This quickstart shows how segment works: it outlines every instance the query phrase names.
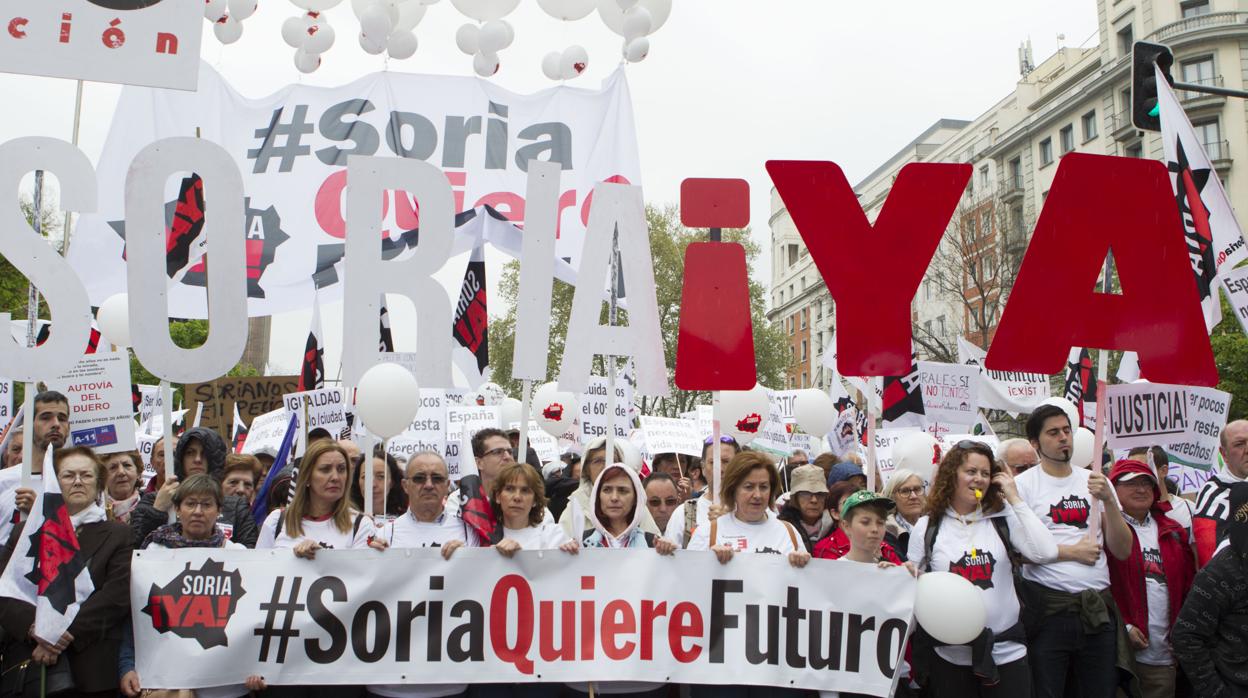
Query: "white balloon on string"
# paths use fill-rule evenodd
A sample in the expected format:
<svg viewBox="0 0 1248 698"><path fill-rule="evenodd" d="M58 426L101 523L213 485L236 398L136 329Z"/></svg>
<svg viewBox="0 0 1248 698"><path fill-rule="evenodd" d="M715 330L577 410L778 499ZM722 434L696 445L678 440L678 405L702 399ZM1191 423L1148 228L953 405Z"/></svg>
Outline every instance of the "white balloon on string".
<svg viewBox="0 0 1248 698"><path fill-rule="evenodd" d="M455 35L456 46L464 53L468 55L476 55L479 51L479 44L480 26L469 23L465 23L458 28Z"/></svg>
<svg viewBox="0 0 1248 698"><path fill-rule="evenodd" d="M481 22L485 22L501 18L511 13L519 4L520 0L451 0L453 6L464 15Z"/></svg>
<svg viewBox="0 0 1248 698"><path fill-rule="evenodd" d="M342 2L342 0L290 0L294 5L308 11L321 12L333 8Z"/></svg>
<svg viewBox="0 0 1248 698"><path fill-rule="evenodd" d="M418 40L415 34L410 31L397 31L389 37L387 44L388 55L392 58L400 60L409 58L415 53L418 47Z"/></svg>
<svg viewBox="0 0 1248 698"><path fill-rule="evenodd" d="M379 55L386 51L386 43L384 40L380 41L372 39L362 32L359 35L359 43L362 49L367 53L371 55Z"/></svg>
<svg viewBox="0 0 1248 698"><path fill-rule="evenodd" d="M227 13L228 7L228 0L206 0L204 8L204 17L209 21L214 23L221 19Z"/></svg>
<svg viewBox="0 0 1248 698"><path fill-rule="evenodd" d="M308 37L307 31L309 24L309 18L305 15L287 18L283 23L281 29L281 34L283 41L293 48L300 49Z"/></svg>
<svg viewBox="0 0 1248 698"><path fill-rule="evenodd" d="M243 32L243 27L241 23L227 15L213 25L214 34L219 41L223 44L231 44L239 40Z"/></svg>
<svg viewBox="0 0 1248 698"><path fill-rule="evenodd" d="M541 66L543 74L549 79L554 80L562 80L561 67L561 53L557 51L553 51L548 53L543 57Z"/></svg>
<svg viewBox="0 0 1248 698"><path fill-rule="evenodd" d="M619 0L598 0L599 15L610 30L618 35L627 37L624 26L626 13L636 8L643 8L650 14L651 24L648 35L658 31L671 14L672 6L671 0L639 0L628 7L621 7Z"/></svg>
<svg viewBox="0 0 1248 698"><path fill-rule="evenodd" d="M258 0L227 0L228 14L236 20L240 22L252 16L258 7Z"/></svg>
<svg viewBox="0 0 1248 698"><path fill-rule="evenodd" d="M307 29L307 37L302 46L302 50L309 54L318 55L325 52L333 45L335 38L335 32L325 17L321 16L309 25Z"/></svg>
<svg viewBox="0 0 1248 698"><path fill-rule="evenodd" d="M653 21L650 13L644 6L636 6L625 13L623 24L623 35L626 41L643 37L651 33Z"/></svg>
<svg viewBox="0 0 1248 698"><path fill-rule="evenodd" d="M500 66L500 62L497 53L477 53L474 57L473 63L474 71L481 77L490 77L497 73Z"/></svg>
<svg viewBox="0 0 1248 698"><path fill-rule="evenodd" d="M483 53L496 53L506 47L509 36L505 20L493 20L483 24L480 28L478 35L478 52Z"/></svg>
<svg viewBox="0 0 1248 698"><path fill-rule="evenodd" d="M294 63L297 69L302 73L306 74L311 73L318 69L321 63L321 55L309 53L302 49L295 50L294 59Z"/></svg>
<svg viewBox="0 0 1248 698"><path fill-rule="evenodd" d="M399 18L394 27L393 31L398 32L409 32L415 28L422 20L426 12L426 7L415 0L408 0L399 6Z"/></svg>
<svg viewBox="0 0 1248 698"><path fill-rule="evenodd" d="M595 0L537 0L540 8L550 16L565 21L573 21L582 19L592 13L595 8Z"/></svg>
<svg viewBox="0 0 1248 698"><path fill-rule="evenodd" d="M589 60L587 50L582 46L578 45L574 45L567 48L562 52L560 60L560 74L563 79L573 79L583 73L587 68Z"/></svg>
<svg viewBox="0 0 1248 698"><path fill-rule="evenodd" d="M360 17L360 24L362 32L374 40L381 42L383 46L386 38L390 35L393 25L388 11L381 4L372 4L363 11Z"/></svg>
<svg viewBox="0 0 1248 698"><path fill-rule="evenodd" d="M625 43L623 55L626 60L631 63L635 63L643 61L648 55L650 48L650 43L648 38L644 37L639 37Z"/></svg>

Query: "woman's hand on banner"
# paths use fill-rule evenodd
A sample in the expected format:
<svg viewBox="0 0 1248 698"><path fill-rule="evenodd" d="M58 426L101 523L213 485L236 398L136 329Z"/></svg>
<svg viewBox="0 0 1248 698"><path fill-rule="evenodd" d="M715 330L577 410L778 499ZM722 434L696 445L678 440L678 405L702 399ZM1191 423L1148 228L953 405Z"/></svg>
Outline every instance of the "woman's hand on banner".
<svg viewBox="0 0 1248 698"><path fill-rule="evenodd" d="M722 545L715 545L709 549L714 552L718 561L723 564L727 563L733 558L734 550L730 547Z"/></svg>
<svg viewBox="0 0 1248 698"><path fill-rule="evenodd" d="M521 545L513 539L504 539L493 546L503 557L511 558L515 553L521 549Z"/></svg>
<svg viewBox="0 0 1248 698"><path fill-rule="evenodd" d="M796 568L804 568L811 559L811 553L804 551L795 551L788 554L789 563Z"/></svg>
<svg viewBox="0 0 1248 698"><path fill-rule="evenodd" d="M579 542L575 540L569 540L558 547L563 552L575 555L579 553L580 546Z"/></svg>
<svg viewBox="0 0 1248 698"><path fill-rule="evenodd" d="M658 538L654 545L654 550L661 555L673 555L677 548L675 543L665 538Z"/></svg>
<svg viewBox="0 0 1248 698"><path fill-rule="evenodd" d="M464 542L460 540L450 540L441 547L441 554L444 560L449 560L455 551L464 546Z"/></svg>
<svg viewBox="0 0 1248 698"><path fill-rule="evenodd" d="M176 476L171 478L167 478L165 483L158 491L155 499L153 505L158 511L167 512L173 507L173 495L179 486L179 481Z"/></svg>
<svg viewBox="0 0 1248 698"><path fill-rule="evenodd" d="M321 547L319 543L313 540L305 539L296 544L293 549L295 556L311 560L315 558L317 550Z"/></svg>
<svg viewBox="0 0 1248 698"><path fill-rule="evenodd" d="M267 684L262 676L254 675L250 675L245 679L244 684L249 691L263 691L267 689Z"/></svg>
<svg viewBox="0 0 1248 698"><path fill-rule="evenodd" d="M386 550L389 546L387 541L379 536L370 536L368 542L368 547L380 551Z"/></svg>

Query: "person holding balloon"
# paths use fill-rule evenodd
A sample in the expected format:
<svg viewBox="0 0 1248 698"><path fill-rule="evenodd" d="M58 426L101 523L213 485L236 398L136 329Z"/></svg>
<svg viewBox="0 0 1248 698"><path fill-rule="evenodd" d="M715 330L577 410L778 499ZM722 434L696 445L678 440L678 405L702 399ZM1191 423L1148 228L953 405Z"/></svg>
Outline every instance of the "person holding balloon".
<svg viewBox="0 0 1248 698"><path fill-rule="evenodd" d="M980 592L987 613L986 629L967 645L946 644L933 637L939 629L915 635L913 656L914 676L938 696L1008 696L1022 698L1031 694L1032 680L1014 577L1022 558L1040 563L1057 559L1057 546L1051 534L1020 496L1013 477L995 458L986 443L962 440L945 454L937 470L926 505L926 514L917 521L909 538L908 558L923 571L948 571L967 580Z"/></svg>

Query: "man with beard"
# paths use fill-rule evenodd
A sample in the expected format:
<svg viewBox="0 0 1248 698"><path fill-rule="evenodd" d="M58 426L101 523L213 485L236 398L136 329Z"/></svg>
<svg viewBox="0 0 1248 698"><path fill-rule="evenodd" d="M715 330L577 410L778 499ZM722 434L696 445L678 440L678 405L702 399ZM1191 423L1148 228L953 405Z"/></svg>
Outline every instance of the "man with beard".
<svg viewBox="0 0 1248 698"><path fill-rule="evenodd" d="M66 396L56 391L49 390L37 394L34 399L33 444L31 458L31 487L21 487L21 464L19 460L16 467L0 471L0 535L7 537L13 526L29 512L38 492L42 491L42 469L48 447L59 449L63 447L69 434L69 404Z"/></svg>
<svg viewBox="0 0 1248 698"><path fill-rule="evenodd" d="M1025 564L1023 570L1027 630L1035 698L1057 698L1067 695L1067 672L1072 672L1074 696L1099 697L1114 695L1118 682L1117 670L1119 618L1110 589L1109 571L1102 544L1116 560L1127 560L1134 541L1111 485L1101 472L1071 467L1073 446L1072 426L1066 412L1054 405L1042 405L1033 412L1026 423L1027 438L1040 457L1040 466L1028 469L1016 478L1019 495L1046 526L1058 545L1058 560L1047 564ZM1097 529L1092 531L1089 516L1098 502L1104 506Z"/></svg>

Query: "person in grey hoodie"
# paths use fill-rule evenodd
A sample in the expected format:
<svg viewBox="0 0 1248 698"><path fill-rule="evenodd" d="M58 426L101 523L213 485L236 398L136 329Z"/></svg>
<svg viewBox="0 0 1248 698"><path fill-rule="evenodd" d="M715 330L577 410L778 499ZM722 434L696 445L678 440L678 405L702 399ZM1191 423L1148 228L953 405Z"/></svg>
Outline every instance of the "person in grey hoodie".
<svg viewBox="0 0 1248 698"><path fill-rule="evenodd" d="M145 493L131 515L130 523L136 548L143 543L149 534L169 522L169 513L174 506L173 495L180 481L193 474L204 473L221 483L228 448L224 439L213 430L205 427L195 427L183 432L174 449L174 479L165 482L154 492ZM226 496L217 524L229 540L254 549L259 532L247 500L237 496Z"/></svg>
<svg viewBox="0 0 1248 698"><path fill-rule="evenodd" d="M580 540L593 524L590 515L592 508L590 493L596 479L608 465L623 462L625 458L623 449L617 444L614 449L615 453L613 458L606 458L606 437L595 437L586 444L578 488L569 496L567 505L559 519L559 523L573 540ZM661 534L647 507L642 506L641 511L641 518L639 526L644 532L657 536ZM640 467L640 464L628 464L632 467Z"/></svg>

